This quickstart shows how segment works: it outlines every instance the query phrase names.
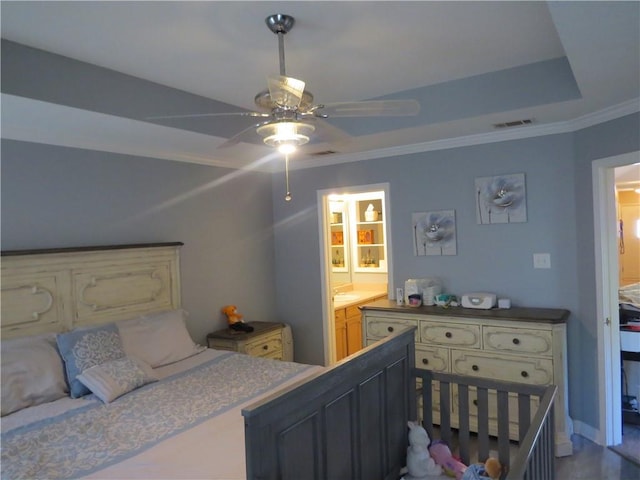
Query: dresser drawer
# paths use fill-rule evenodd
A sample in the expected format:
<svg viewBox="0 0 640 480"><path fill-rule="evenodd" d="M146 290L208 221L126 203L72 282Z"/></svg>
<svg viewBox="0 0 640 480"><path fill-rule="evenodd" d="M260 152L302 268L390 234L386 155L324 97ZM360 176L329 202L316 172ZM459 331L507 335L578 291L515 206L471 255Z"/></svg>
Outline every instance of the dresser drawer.
<svg viewBox="0 0 640 480"><path fill-rule="evenodd" d="M461 324L446 322L420 321L420 334L421 342L425 343L472 348L480 348L481 344L480 325L475 325Z"/></svg>
<svg viewBox="0 0 640 480"><path fill-rule="evenodd" d="M253 342L247 343L244 348L244 353L254 356L282 359L283 348L281 332L278 331L271 335L265 336Z"/></svg>
<svg viewBox="0 0 640 480"><path fill-rule="evenodd" d="M393 333L401 330L404 326L409 327L418 327L418 320L398 319L391 319L380 317L376 317L366 316L366 331L367 339L381 339ZM418 341L418 334L416 329L415 339Z"/></svg>
<svg viewBox="0 0 640 480"><path fill-rule="evenodd" d="M553 362L549 359L523 358L512 356L457 350L451 350L451 369L452 373L471 376L538 385L547 385L553 383Z"/></svg>
<svg viewBox="0 0 640 480"><path fill-rule="evenodd" d="M487 351L495 351L512 353L541 355L551 357L553 353L552 332L548 330L542 330L519 328L514 328L491 326L483 326L483 348Z"/></svg>
<svg viewBox="0 0 640 480"><path fill-rule="evenodd" d="M416 355L416 367L439 372L447 372L449 369L449 354L448 349L444 348L427 346L418 344L416 347L415 357Z"/></svg>

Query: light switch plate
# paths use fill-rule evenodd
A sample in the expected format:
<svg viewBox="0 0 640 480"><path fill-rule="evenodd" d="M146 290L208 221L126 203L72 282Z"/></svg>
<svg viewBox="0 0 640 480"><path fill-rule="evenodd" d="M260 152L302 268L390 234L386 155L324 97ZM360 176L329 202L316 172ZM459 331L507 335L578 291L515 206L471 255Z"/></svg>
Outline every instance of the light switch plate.
<svg viewBox="0 0 640 480"><path fill-rule="evenodd" d="M551 269L550 253L533 253L533 265L535 269Z"/></svg>

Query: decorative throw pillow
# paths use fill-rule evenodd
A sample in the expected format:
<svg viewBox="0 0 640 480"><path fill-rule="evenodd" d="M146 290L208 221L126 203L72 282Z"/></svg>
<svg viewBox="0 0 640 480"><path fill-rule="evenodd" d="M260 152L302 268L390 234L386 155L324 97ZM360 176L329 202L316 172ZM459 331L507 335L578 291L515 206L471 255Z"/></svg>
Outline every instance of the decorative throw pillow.
<svg viewBox="0 0 640 480"><path fill-rule="evenodd" d="M68 389L65 377L63 363L56 347L55 334L46 334L36 336L4 340L1 344L1 399L0 403L2 416L9 414L27 407L51 402L68 395Z"/></svg>
<svg viewBox="0 0 640 480"><path fill-rule="evenodd" d="M187 312L181 309L151 314L130 320L122 321L117 323L125 352L129 355L143 360L153 368L155 368L182 360L207 349L194 343L186 328L186 320Z"/></svg>
<svg viewBox="0 0 640 480"><path fill-rule="evenodd" d="M154 373L150 367L140 360L125 356L121 358L103 363L89 368L76 377L77 379L85 385L93 393L105 403L109 403L119 397L146 384L157 381L158 377Z"/></svg>
<svg viewBox="0 0 640 480"><path fill-rule="evenodd" d="M82 329L77 329L67 333L58 334L56 338L59 350L64 362L70 389L71 397L77 398L89 393L89 389L82 384L76 377L84 371L94 366L125 356L117 326L112 323L104 326Z"/></svg>

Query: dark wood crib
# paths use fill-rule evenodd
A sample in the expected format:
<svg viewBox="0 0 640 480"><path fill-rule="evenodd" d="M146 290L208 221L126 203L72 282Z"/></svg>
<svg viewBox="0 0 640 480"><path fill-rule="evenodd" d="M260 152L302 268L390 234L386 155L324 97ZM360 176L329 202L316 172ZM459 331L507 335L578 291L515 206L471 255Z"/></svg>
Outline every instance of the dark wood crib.
<svg viewBox="0 0 640 480"><path fill-rule="evenodd" d="M460 455L465 463L469 463L471 431L477 432L478 457L481 461L488 457L491 438L497 437L499 460L509 466L502 478L543 480L554 478L554 460L553 403L556 392L556 386L536 387L524 384L500 382L433 372L415 367L414 328L409 328L383 339L311 378L244 409L247 476L251 479L299 479L397 480L405 463L408 443L407 420L418 418L417 404L421 403L422 418L429 435L434 438L432 407L434 399L433 388L426 387L439 382L439 426L441 438L451 442L455 428L460 446ZM510 459L508 397L517 395L520 430L517 455ZM477 395L477 408L471 413L467 393L472 388ZM459 392L457 405L451 405L449 391L455 387ZM488 420L497 418L497 432L491 431ZM497 402L488 402L491 395L496 395ZM490 403L498 408L490 409Z"/></svg>

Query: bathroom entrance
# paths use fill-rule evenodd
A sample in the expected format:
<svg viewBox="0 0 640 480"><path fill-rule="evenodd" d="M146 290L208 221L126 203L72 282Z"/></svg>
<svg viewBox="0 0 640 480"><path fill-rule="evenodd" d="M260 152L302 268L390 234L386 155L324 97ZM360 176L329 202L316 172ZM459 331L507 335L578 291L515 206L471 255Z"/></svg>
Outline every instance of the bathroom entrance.
<svg viewBox="0 0 640 480"><path fill-rule="evenodd" d="M321 260L323 265L323 307L325 342L325 364L330 365L363 348L362 331L359 306L385 298L392 287L389 281L392 266L390 259L390 231L388 183L335 189L318 192L318 202L320 225Z"/></svg>

